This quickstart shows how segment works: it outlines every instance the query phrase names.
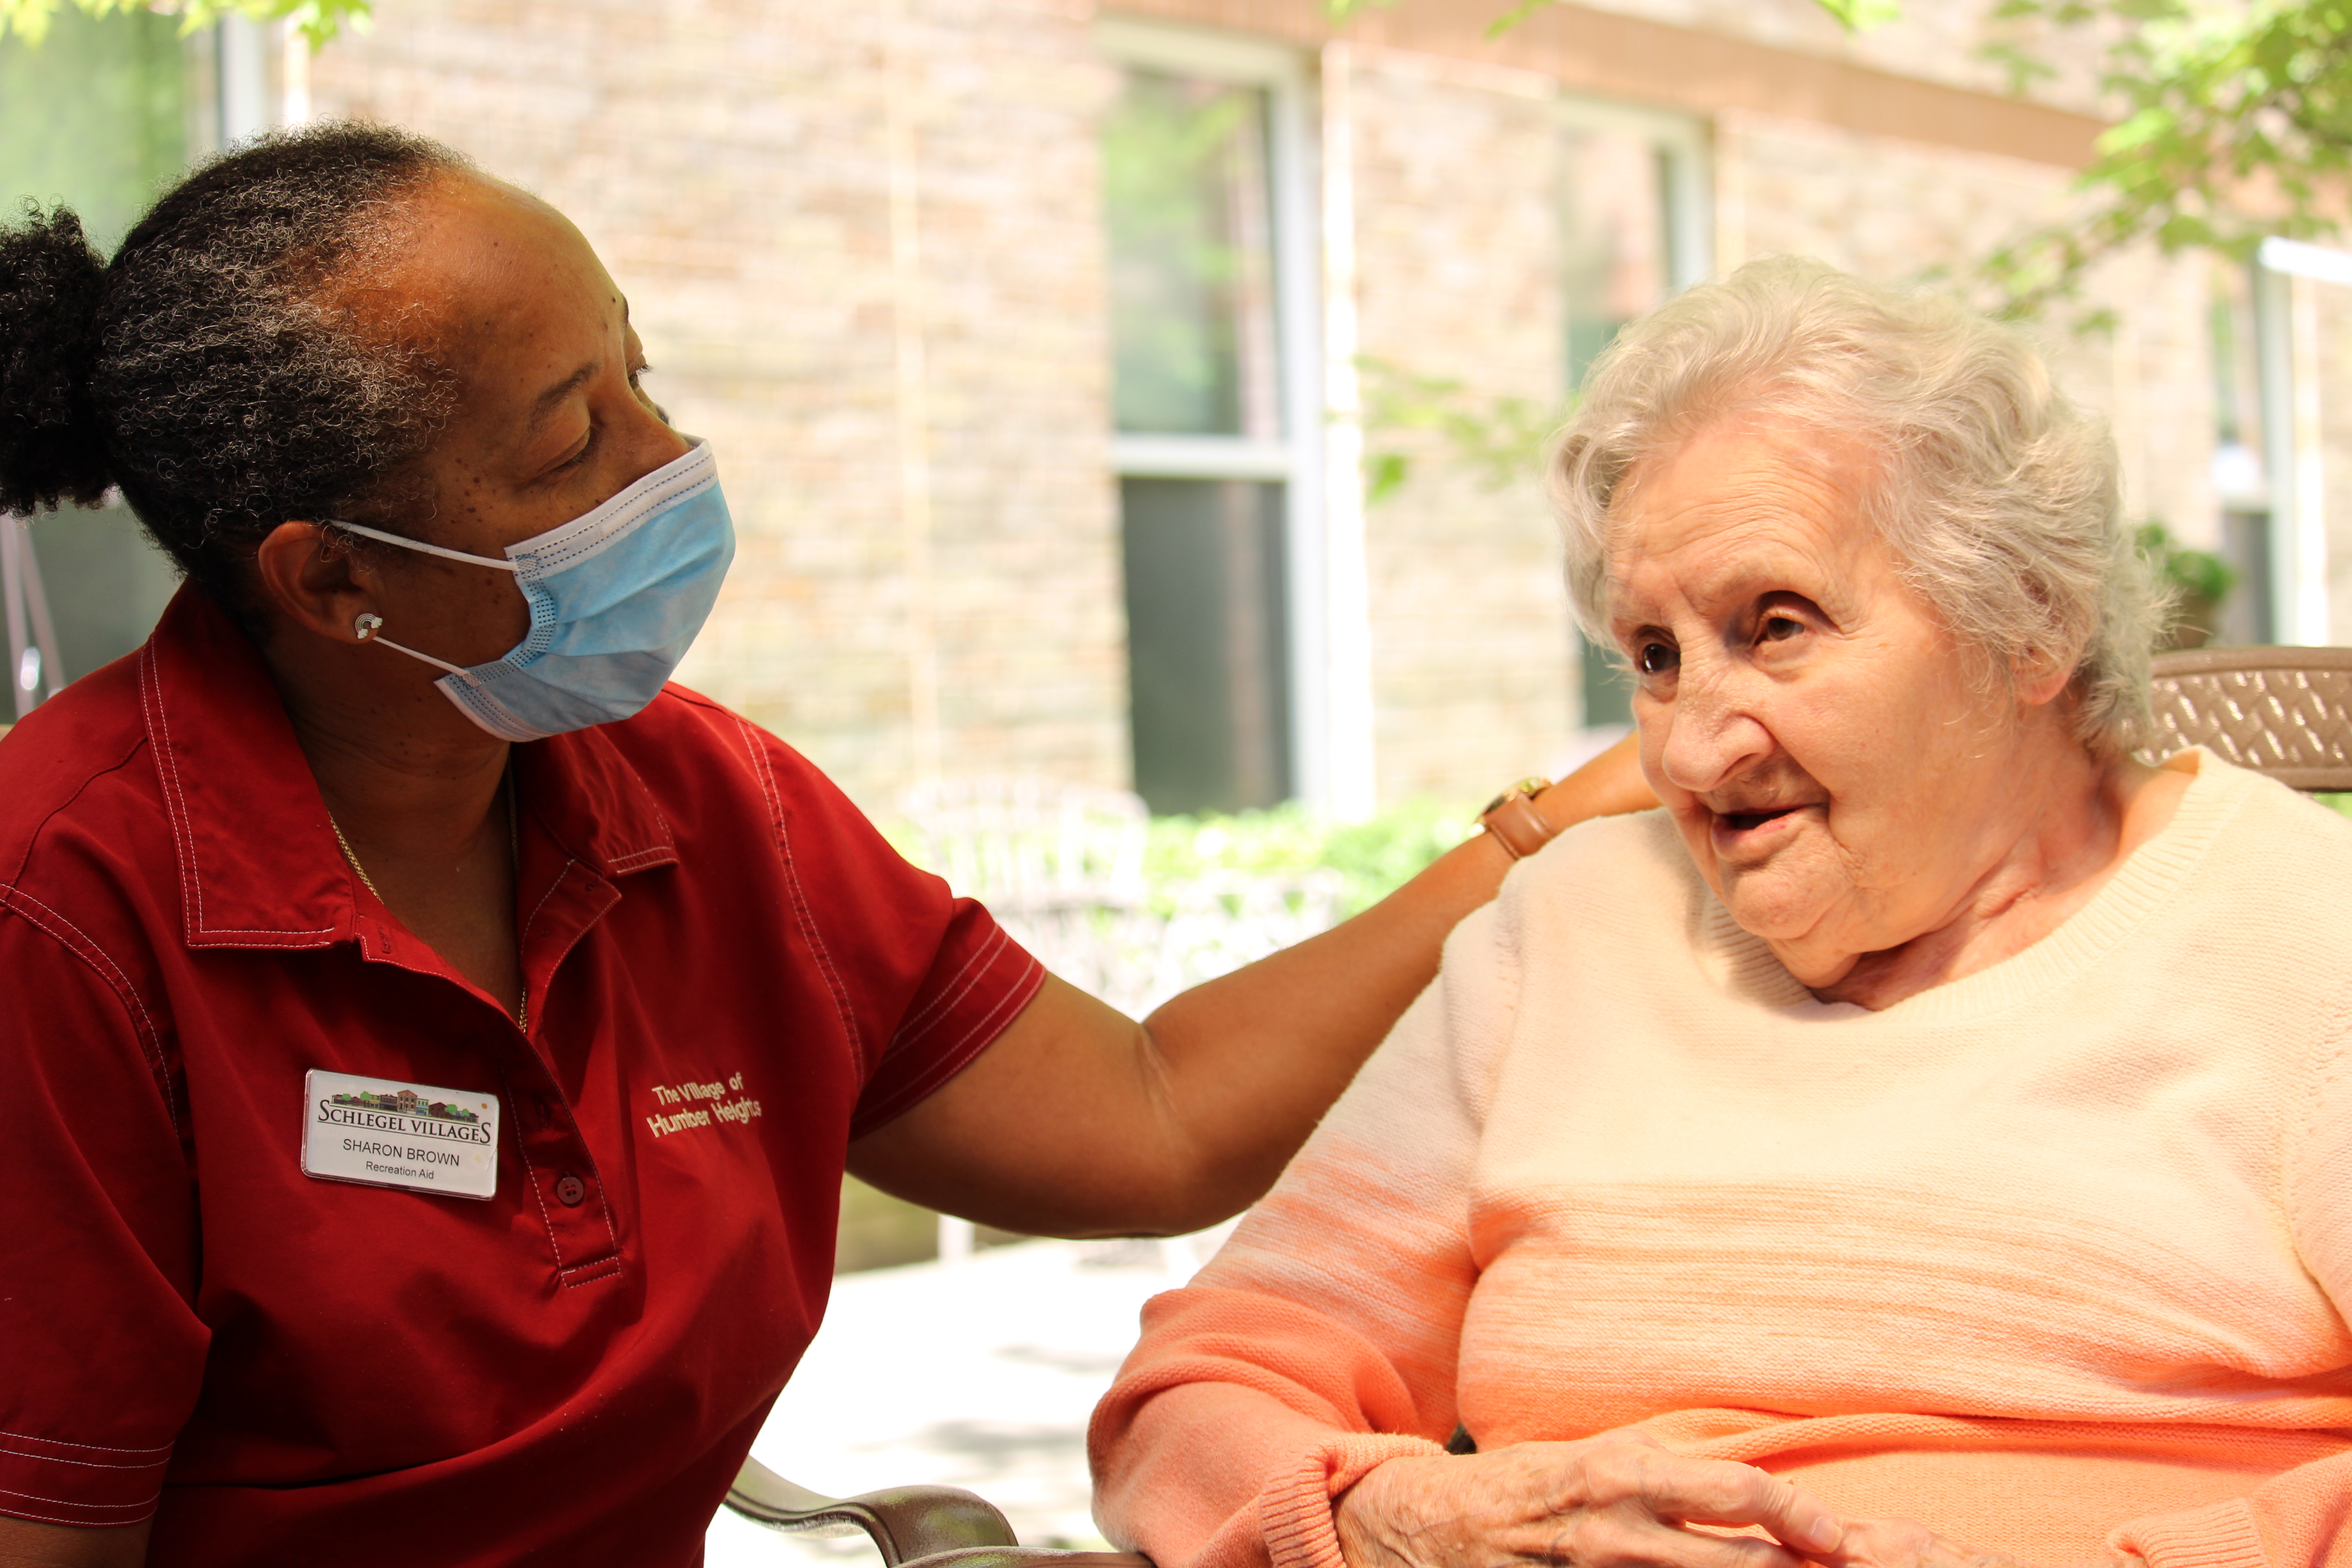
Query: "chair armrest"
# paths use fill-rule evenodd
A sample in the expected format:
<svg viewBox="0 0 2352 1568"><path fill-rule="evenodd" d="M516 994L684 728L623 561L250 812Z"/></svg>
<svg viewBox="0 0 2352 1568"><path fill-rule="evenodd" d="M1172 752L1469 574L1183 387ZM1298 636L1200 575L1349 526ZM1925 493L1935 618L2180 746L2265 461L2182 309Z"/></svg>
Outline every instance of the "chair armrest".
<svg viewBox="0 0 2352 1568"><path fill-rule="evenodd" d="M801 1532L848 1525L863 1531L874 1541L887 1568L899 1568L914 1560L978 1548L1017 1548L1017 1537L1002 1513L973 1493L949 1487L891 1488L847 1499L834 1499L802 1489L754 1460L747 1459L724 1500L727 1507L742 1516L780 1531Z"/></svg>

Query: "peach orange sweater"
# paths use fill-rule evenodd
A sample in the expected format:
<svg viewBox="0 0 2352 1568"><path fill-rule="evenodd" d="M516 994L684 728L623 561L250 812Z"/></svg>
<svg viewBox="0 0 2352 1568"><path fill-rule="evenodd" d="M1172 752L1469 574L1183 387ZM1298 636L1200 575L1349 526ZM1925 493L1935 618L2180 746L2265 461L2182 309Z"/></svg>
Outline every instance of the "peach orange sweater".
<svg viewBox="0 0 2352 1568"><path fill-rule="evenodd" d="M1911 1516L1969 1545L2058 1565L2118 1546L2161 1568L2352 1568L2352 822L2195 752L2168 764L2195 773L2172 822L2056 932L2009 961L1876 1013L1814 1001L1706 889L1663 813L1585 825L1513 870L1500 900L1454 932L1438 982L1417 1002L1270 1194L1192 1287L1159 1298L1091 1436L1103 1529L1169 1568L1339 1568L1329 1500L1384 1457L1433 1450L1461 1421L1485 1449L1642 1424L1672 1447L1786 1473L1850 1516Z"/></svg>

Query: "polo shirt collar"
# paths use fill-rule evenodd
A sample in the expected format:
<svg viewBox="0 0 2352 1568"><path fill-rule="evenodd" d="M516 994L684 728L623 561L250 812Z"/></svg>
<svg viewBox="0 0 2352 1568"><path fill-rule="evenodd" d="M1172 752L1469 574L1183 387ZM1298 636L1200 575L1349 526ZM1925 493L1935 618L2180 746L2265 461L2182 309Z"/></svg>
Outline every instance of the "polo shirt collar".
<svg viewBox="0 0 2352 1568"><path fill-rule="evenodd" d="M194 584L182 584L138 658L139 693L178 862L185 939L192 947L305 948L355 939L356 882L339 847L321 796L261 654L227 615ZM527 817L591 870L612 879L678 860L667 816L609 735L591 730L516 748L518 795Z"/></svg>

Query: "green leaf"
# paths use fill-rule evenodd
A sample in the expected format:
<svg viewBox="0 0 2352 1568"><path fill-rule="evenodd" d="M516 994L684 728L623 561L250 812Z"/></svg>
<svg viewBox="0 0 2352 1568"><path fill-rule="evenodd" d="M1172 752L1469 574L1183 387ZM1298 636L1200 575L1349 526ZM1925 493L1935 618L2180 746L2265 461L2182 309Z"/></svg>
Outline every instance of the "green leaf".
<svg viewBox="0 0 2352 1568"><path fill-rule="evenodd" d="M1423 459L1469 477L1483 489L1496 490L1538 478L1549 439L1572 410L1573 399L1559 403L1474 392L1458 380L1413 372L1373 356L1363 356L1358 363L1363 394L1362 425L1368 444L1364 466L1367 504L1387 499L1413 476ZM1421 442L1412 456L1397 445L1411 431L1435 437L1435 452Z"/></svg>
<svg viewBox="0 0 2352 1568"><path fill-rule="evenodd" d="M1901 13L1900 0L1815 0L1819 5L1850 32L1866 32L1899 19Z"/></svg>
<svg viewBox="0 0 2352 1568"><path fill-rule="evenodd" d="M1367 505L1377 504L1402 488L1410 476L1411 459L1403 454L1393 452L1367 453L1365 463L1365 501Z"/></svg>
<svg viewBox="0 0 2352 1568"><path fill-rule="evenodd" d="M182 34L196 32L235 14L266 24L289 20L315 49L330 40L345 26L362 32L370 26L372 0L187 0L177 7L148 6L136 0L72 0L79 9L95 17L145 8L177 10ZM37 47L46 36L61 0L0 0L0 38L14 35L31 47Z"/></svg>
<svg viewBox="0 0 2352 1568"><path fill-rule="evenodd" d="M2105 38L2101 86L2123 112L2076 183L2086 206L2072 218L2011 238L1986 256L1978 271L2008 315L2032 315L2076 294L2087 271L2110 255L2152 239L2166 250L2202 249L2242 260L2266 234L2322 237L2336 233L2347 216L2341 176L2352 166L2352 9L2337 0L2246 0L2224 5L2192 0L2000 0L1994 26L2021 19L2070 28L2098 22ZM2044 43L1998 35L1984 53L2007 66L2015 82Z"/></svg>
<svg viewBox="0 0 2352 1568"><path fill-rule="evenodd" d="M1556 0L1522 0L1522 2L1489 25L1484 36L1490 40L1497 38L1526 21L1537 12L1556 2Z"/></svg>

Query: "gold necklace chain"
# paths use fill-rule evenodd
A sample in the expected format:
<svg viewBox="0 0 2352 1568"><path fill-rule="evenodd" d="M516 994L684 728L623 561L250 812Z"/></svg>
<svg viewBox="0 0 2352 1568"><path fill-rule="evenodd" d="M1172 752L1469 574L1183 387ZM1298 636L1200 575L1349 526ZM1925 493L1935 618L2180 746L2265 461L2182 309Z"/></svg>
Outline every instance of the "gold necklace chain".
<svg viewBox="0 0 2352 1568"><path fill-rule="evenodd" d="M358 858L330 807L328 813L331 828L345 858L371 896L388 909L388 904ZM503 781L509 831L509 845L511 862L518 874L520 867L519 826L513 775L510 765ZM518 1027L527 1034L529 1027L527 979L518 1001L516 1016Z"/></svg>

